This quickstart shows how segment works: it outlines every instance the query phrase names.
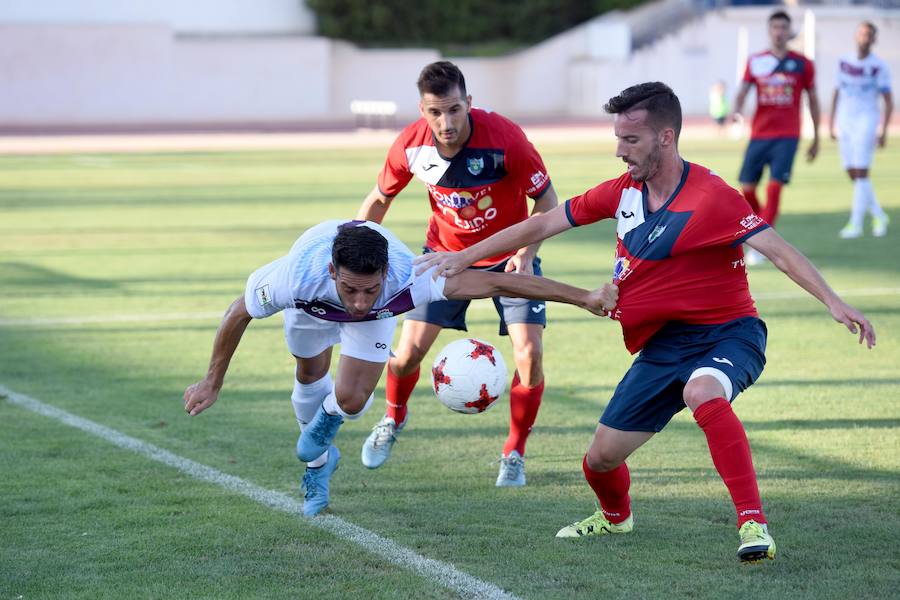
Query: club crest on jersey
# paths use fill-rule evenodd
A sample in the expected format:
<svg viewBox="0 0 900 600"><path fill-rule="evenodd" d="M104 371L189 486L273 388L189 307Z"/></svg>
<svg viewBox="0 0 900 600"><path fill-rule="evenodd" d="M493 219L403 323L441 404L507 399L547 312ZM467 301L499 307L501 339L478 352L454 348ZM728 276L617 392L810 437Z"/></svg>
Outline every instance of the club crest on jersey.
<svg viewBox="0 0 900 600"><path fill-rule="evenodd" d="M484 157L473 157L467 159L467 168L470 173L474 176L479 175L483 171L484 167Z"/></svg>
<svg viewBox="0 0 900 600"><path fill-rule="evenodd" d="M265 306L271 303L271 295L270 288L269 284L266 284L261 287L255 289L257 300L261 306Z"/></svg>
<svg viewBox="0 0 900 600"><path fill-rule="evenodd" d="M663 234L667 227L663 225L658 225L652 230L647 239L648 243L652 243Z"/></svg>
<svg viewBox="0 0 900 600"><path fill-rule="evenodd" d="M376 313L375 318L380 320L381 319L385 319L390 318L394 316L394 314L391 310L387 309L381 309Z"/></svg>

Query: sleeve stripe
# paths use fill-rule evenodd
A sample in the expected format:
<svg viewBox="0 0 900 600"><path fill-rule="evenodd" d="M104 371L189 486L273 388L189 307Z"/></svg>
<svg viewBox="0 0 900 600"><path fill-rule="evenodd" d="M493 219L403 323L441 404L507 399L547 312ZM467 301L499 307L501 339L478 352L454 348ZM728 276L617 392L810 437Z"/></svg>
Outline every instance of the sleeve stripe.
<svg viewBox="0 0 900 600"><path fill-rule="evenodd" d="M538 200L550 189L551 185L551 180L548 178L545 185L541 191L535 196L531 196L532 200Z"/></svg>
<svg viewBox="0 0 900 600"><path fill-rule="evenodd" d="M769 228L770 226L769 224L765 224L753 230L748 232L744 235L736 240L731 244L731 247L735 247L743 243L748 239L761 232Z"/></svg>
<svg viewBox="0 0 900 600"><path fill-rule="evenodd" d="M567 199L564 204L566 216L572 226L575 227L579 226L572 214L570 204L572 199Z"/></svg>

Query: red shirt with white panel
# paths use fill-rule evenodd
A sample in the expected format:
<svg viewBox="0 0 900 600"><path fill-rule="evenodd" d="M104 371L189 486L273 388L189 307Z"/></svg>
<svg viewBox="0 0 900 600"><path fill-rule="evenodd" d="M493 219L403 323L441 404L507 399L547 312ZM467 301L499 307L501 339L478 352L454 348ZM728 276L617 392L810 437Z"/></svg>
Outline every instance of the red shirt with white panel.
<svg viewBox="0 0 900 600"><path fill-rule="evenodd" d="M383 169L378 178L378 189L387 197L396 196L415 175L426 184L432 211L426 237L426 247L438 251L459 251L480 241L505 228L525 220L529 215L526 196L537 199L550 188L550 180L541 158L520 127L496 113L474 108L469 113L470 136L461 150L452 158L443 158L436 147L433 135L425 119L420 119L403 130L392 145ZM477 262L475 266L494 265L510 257L513 251Z"/></svg>
<svg viewBox="0 0 900 600"><path fill-rule="evenodd" d="M646 184L636 182L627 173L616 179L607 181L565 202L565 211L573 227L609 218L617 219L617 240L613 282L619 286L618 305L610 316L621 323L626 347L632 353L638 352L657 331L671 320L691 324L719 324L747 316L759 317L748 286L741 243L770 226L754 213L742 195L705 167L684 161L684 172L678 188L661 208L651 213L648 209Z"/></svg>
<svg viewBox="0 0 900 600"><path fill-rule="evenodd" d="M797 52L788 51L784 58L780 59L768 50L749 56L742 81L755 85L757 94L757 107L752 122L751 139L799 138L801 129L800 111L802 91L813 89L815 81L815 71L813 62Z"/></svg>

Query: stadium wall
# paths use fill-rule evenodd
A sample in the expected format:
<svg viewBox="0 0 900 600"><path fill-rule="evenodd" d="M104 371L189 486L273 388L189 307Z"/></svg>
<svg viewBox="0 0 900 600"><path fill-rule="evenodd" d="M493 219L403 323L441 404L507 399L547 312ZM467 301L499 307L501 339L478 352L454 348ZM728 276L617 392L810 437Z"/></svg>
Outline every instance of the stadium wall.
<svg viewBox="0 0 900 600"><path fill-rule="evenodd" d="M417 101L414 83L420 67L441 57L434 49L362 50L344 42L295 34L185 34L164 23L126 23L15 22L0 18L0 130L107 127L278 126L318 123L352 123L351 100L388 100L397 103L397 122L416 116ZM686 114L706 114L708 88L718 79L726 80L732 97L741 60L738 41L743 33L751 53L767 46L765 22L770 6L712 11L632 52L631 27L623 14L601 17L526 50L505 57L455 59L465 73L476 104L519 118L548 119L597 117L605 100L633 82L658 79L671 84L682 99ZM829 108L837 56L853 50L852 33L858 21L870 19L881 29L876 51L891 64L895 78L900 77L900 12L860 8L816 7L815 11L817 82L824 110ZM797 42L802 50L805 34L803 9L790 9L801 32Z"/></svg>

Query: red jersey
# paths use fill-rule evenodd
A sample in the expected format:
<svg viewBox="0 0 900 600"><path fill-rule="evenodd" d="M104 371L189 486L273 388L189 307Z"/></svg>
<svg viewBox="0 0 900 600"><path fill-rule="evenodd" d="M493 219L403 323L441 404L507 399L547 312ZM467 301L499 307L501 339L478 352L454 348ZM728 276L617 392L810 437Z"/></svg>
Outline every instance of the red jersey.
<svg viewBox="0 0 900 600"><path fill-rule="evenodd" d="M573 226L583 225L607 218L617 219L617 242L613 281L619 286L618 304L611 316L621 323L627 349L634 354L667 322L675 321L693 324L719 324L747 316L758 316L750 293L743 260L742 242L769 226L754 213L742 195L705 167L685 162L682 180L672 195L660 209L652 213L647 210L647 186L636 182L627 174L601 184L581 195L568 200L565 205L566 214Z"/></svg>
<svg viewBox="0 0 900 600"><path fill-rule="evenodd" d="M479 109L472 109L469 116L470 136L461 150L451 159L442 157L436 148L433 135L425 119L421 119L404 129L392 145L383 169L378 178L378 189L387 197L396 196L409 182L414 175L425 183L432 209L425 244L435 251L459 251L480 241L505 228L525 220L529 216L526 195L537 200L549 187L550 181L541 158L522 130L514 123L498 114ZM496 265L514 253L509 252L477 262L475 266Z"/></svg>
<svg viewBox="0 0 900 600"><path fill-rule="evenodd" d="M752 122L751 139L799 138L801 129L800 110L802 91L813 89L815 75L813 62L800 54L790 51L780 60L769 50L749 56L742 81L755 85L757 94L757 107Z"/></svg>

